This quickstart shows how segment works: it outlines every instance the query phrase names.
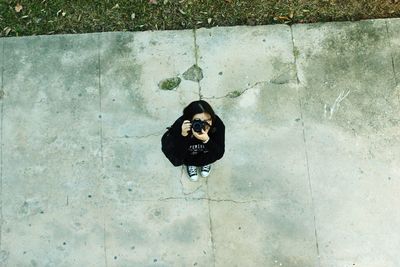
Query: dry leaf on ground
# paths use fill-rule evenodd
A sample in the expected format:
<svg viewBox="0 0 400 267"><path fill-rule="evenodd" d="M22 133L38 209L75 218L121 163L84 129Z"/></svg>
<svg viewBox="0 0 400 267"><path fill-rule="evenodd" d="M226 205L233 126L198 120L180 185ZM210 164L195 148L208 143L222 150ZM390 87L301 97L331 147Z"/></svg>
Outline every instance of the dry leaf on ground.
<svg viewBox="0 0 400 267"><path fill-rule="evenodd" d="M5 36L8 36L9 32L10 34L11 28L10 27L6 27L4 30Z"/></svg>
<svg viewBox="0 0 400 267"><path fill-rule="evenodd" d="M15 7L15 11L18 13L23 9L22 5L18 3L17 4Z"/></svg>

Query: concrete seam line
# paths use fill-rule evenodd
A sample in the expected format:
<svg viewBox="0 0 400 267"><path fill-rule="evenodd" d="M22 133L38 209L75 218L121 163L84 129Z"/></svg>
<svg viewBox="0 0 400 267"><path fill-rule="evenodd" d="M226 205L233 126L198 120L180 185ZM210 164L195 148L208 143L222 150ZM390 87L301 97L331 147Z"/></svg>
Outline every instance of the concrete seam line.
<svg viewBox="0 0 400 267"><path fill-rule="evenodd" d="M100 119L100 151L102 167L104 168L103 151L103 130L102 111L102 97L101 78L101 61L100 42L100 34L97 35L97 36L98 64L98 81L99 95L99 99Z"/></svg>
<svg viewBox="0 0 400 267"><path fill-rule="evenodd" d="M307 169L307 173L309 188L311 200L311 204L313 216L314 230L315 241L317 253L318 262L319 266L321 266L320 257L319 245L317 227L315 211L314 199L313 194L311 179L309 164L308 152L307 145L305 130L304 120L303 116L301 100L300 101L299 91L298 93L299 103L301 119L302 123L302 128L304 144L304 150L306 161Z"/></svg>
<svg viewBox="0 0 400 267"><path fill-rule="evenodd" d="M395 86L399 85L398 84L398 82L396 76L395 64L393 55L391 42L389 32L389 28L387 19L385 19L386 31L386 36L388 44L390 51L391 58L392 64L392 68L394 80Z"/></svg>
<svg viewBox="0 0 400 267"><path fill-rule="evenodd" d="M100 151L101 155L102 173L102 177L104 177L105 176L103 154L103 134L102 113L102 100L101 79L101 61L100 40L100 34L98 34L97 37L97 43L98 65L98 78L99 98L100 120ZM105 266L107 267L108 265L107 257L106 238L106 232L105 209L103 208L103 237L104 255ZM104 208L104 194L102 194L103 197L102 202L103 200L103 205L102 205ZM104 180L102 180L103 185L104 184Z"/></svg>
<svg viewBox="0 0 400 267"><path fill-rule="evenodd" d="M290 26L291 37L292 43L292 51L294 59L294 61L293 63L295 68L295 72L298 86L300 84L300 80L298 74L297 59L296 52L295 48L296 49L294 37L293 30L292 26Z"/></svg>
<svg viewBox="0 0 400 267"><path fill-rule="evenodd" d="M211 208L209 196L208 177L206 180L206 188L207 196L208 202L207 200L209 218L209 229L211 241L212 250L213 254L213 266L215 267L216 265L216 247L214 238L213 233L213 228L211 212Z"/></svg>
<svg viewBox="0 0 400 267"><path fill-rule="evenodd" d="M309 163L307 144L305 131L305 127L303 114L302 103L301 101L299 89L301 82L298 75L298 69L296 53L296 49L294 35L292 26L290 26L292 43L293 51L294 62L293 63L295 66L295 70L297 81L297 93L299 104L299 108L302 125L303 138L304 144L304 151L306 160L307 170L307 174L309 187L311 198L311 206L313 215L314 231L316 250L317 254L318 266L321 266L319 246L317 227L315 211L314 199L313 195L310 172Z"/></svg>
<svg viewBox="0 0 400 267"><path fill-rule="evenodd" d="M199 50L199 46L197 44L197 32L196 28L193 28L193 32L194 48L195 66L198 66L199 55L198 54ZM200 100L204 97L202 97L200 81L197 81L198 87L198 95Z"/></svg>

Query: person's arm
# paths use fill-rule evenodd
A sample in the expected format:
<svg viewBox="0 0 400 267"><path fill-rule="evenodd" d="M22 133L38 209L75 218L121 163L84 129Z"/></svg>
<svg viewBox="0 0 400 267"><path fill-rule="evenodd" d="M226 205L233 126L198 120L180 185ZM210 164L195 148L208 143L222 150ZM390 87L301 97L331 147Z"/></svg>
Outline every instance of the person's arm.
<svg viewBox="0 0 400 267"><path fill-rule="evenodd" d="M176 120L174 124L171 127L171 131L173 143L173 154L177 157L181 159L185 158L186 155L188 151L189 143L190 136L189 135L185 137L182 134L182 127L183 119L181 116L180 118Z"/></svg>
<svg viewBox="0 0 400 267"><path fill-rule="evenodd" d="M221 159L223 157L225 150L225 127L222 121L218 118L218 122L216 126L217 128L216 132L214 134L210 134L209 137L208 141L205 143L205 147L210 151L209 156L213 158L211 159L214 161Z"/></svg>

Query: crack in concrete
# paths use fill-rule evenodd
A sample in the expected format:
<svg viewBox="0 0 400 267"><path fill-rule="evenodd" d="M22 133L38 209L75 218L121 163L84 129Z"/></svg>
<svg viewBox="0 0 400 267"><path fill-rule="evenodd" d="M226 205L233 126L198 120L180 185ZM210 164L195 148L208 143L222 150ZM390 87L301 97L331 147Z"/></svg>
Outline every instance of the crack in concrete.
<svg viewBox="0 0 400 267"><path fill-rule="evenodd" d="M392 67L393 74L394 80L394 84L395 90L397 90L399 85L399 83L397 79L395 64L395 62L394 57L392 52L393 50L392 44L391 43L389 30L388 21L386 20L385 19L386 31L387 36L388 44L390 51ZM398 102L400 105L400 91L397 95Z"/></svg>
<svg viewBox="0 0 400 267"><path fill-rule="evenodd" d="M216 265L216 246L213 234L213 228L211 212L210 199L209 195L208 178L206 180L206 188L208 209L209 217L209 226L210 236L213 253L213 266L215 267Z"/></svg>
<svg viewBox="0 0 400 267"><path fill-rule="evenodd" d="M99 99L100 117L100 143L101 149L100 151L101 155L101 159L102 167L104 168L103 146L103 128L102 111L102 99L101 80L101 61L100 48L98 44L98 77L99 95ZM100 34L97 39L98 43L99 45L100 43Z"/></svg>
<svg viewBox="0 0 400 267"><path fill-rule="evenodd" d="M194 39L194 45L195 61L195 65L198 65L198 50L199 48L197 44L197 37L196 30L194 27L193 31Z"/></svg>
<svg viewBox="0 0 400 267"><path fill-rule="evenodd" d="M247 88L241 91L232 91L227 94L223 96L215 97L217 96L210 97L206 97L202 96L203 99L215 99L232 98L236 98L242 95L247 91L252 89L258 85L261 84L274 84L276 83L271 83L271 81L257 81L259 82L255 82L254 84Z"/></svg>
<svg viewBox="0 0 400 267"><path fill-rule="evenodd" d="M390 39L389 29L388 22L389 21L385 20L386 29L386 33L389 47L390 51L392 66L393 75L394 77L395 87L397 87L398 83L396 76L395 65L394 59L392 51L392 47Z"/></svg>
<svg viewBox="0 0 400 267"><path fill-rule="evenodd" d="M185 193L184 188L184 186L182 180L184 173L183 175L184 171L184 168L182 168L181 171L181 180L180 178L181 190L182 194L186 196L191 195L195 193L201 189L203 185L198 186L196 189L187 193Z"/></svg>
<svg viewBox="0 0 400 267"><path fill-rule="evenodd" d="M292 48L294 60L293 65L294 63L296 76L297 83L298 85L300 84L300 80L298 74L297 57L295 42L294 37L293 30L292 26L290 26L291 36L292 44Z"/></svg>
<svg viewBox="0 0 400 267"><path fill-rule="evenodd" d="M300 101L300 96L298 96L299 99L300 113L302 125L303 136L304 144L304 148L306 160L307 170L307 174L309 186L309 190L311 195L311 202L313 214L314 230L317 254L319 266L321 266L320 257L319 245L317 228L316 223L315 207L313 193L311 179L309 161L307 145L305 130L304 120L303 116L301 100Z"/></svg>
<svg viewBox="0 0 400 267"><path fill-rule="evenodd" d="M101 148L100 153L101 153L102 175L104 178L105 174L104 158L103 151L103 129L102 108L102 97L101 76L101 62L100 39L100 35L98 35L97 39L98 47L97 45L98 53L98 78L99 94L99 98L100 120L100 144ZM106 238L106 224L105 217L106 219L104 207L102 211L103 215L103 236L104 256L105 266L108 267L107 257ZM102 199L103 205L105 202L104 197L104 193Z"/></svg>
<svg viewBox="0 0 400 267"><path fill-rule="evenodd" d="M154 133L146 134L148 135L132 136L126 135L122 136L118 136L115 138L127 138L142 139L155 136L159 136L163 134L166 130L164 131L158 131Z"/></svg>
<svg viewBox="0 0 400 267"><path fill-rule="evenodd" d="M104 230L103 231L104 249L105 261L105 265L106 267L108 266L107 255L106 240L106 227L105 218L104 216L103 227Z"/></svg>
<svg viewBox="0 0 400 267"><path fill-rule="evenodd" d="M308 152L304 121L302 104L299 89L301 83L298 74L297 55L295 48L295 43L293 31L292 26L290 26L293 51L294 60L293 64L295 65L295 69L297 82L297 92L299 104L300 114L301 119L303 136L305 156L306 157L307 173L310 195L311 199L311 203L313 215L314 231L316 249L318 261L318 266L321 267L320 256L319 243L318 238L317 225L315 211L315 207L312 187L310 171Z"/></svg>
<svg viewBox="0 0 400 267"><path fill-rule="evenodd" d="M197 197L192 198L188 197L168 197L166 198L160 198L156 200L133 200L136 201L161 201L176 200L195 201L200 201L205 200L213 202L231 202L237 204L257 203L259 202L266 201L268 200L257 200L257 199L238 201L240 200L226 199L215 199L207 197L201 197L195 198Z"/></svg>
<svg viewBox="0 0 400 267"><path fill-rule="evenodd" d="M184 167L182 165L181 172L180 181L179 179L181 186L181 190L182 194L186 194L184 192L184 188L182 180L183 175L184 171Z"/></svg>
<svg viewBox="0 0 400 267"><path fill-rule="evenodd" d="M193 29L194 43L194 51L195 61L195 65L198 66L199 56L199 46L197 44L197 35L196 28ZM202 98L202 92L200 81L197 81L198 85L198 94L200 101Z"/></svg>
<svg viewBox="0 0 400 267"><path fill-rule="evenodd" d="M186 195L191 195L195 193L201 189L202 187L202 185L199 186L194 190L188 193L186 193L182 191L183 194ZM183 184L182 185L183 187Z"/></svg>

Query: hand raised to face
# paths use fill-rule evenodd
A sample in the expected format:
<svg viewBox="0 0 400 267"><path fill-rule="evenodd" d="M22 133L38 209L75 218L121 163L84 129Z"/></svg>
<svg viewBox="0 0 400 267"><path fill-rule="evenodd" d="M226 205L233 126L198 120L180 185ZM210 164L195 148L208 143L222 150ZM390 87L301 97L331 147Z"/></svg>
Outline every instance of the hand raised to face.
<svg viewBox="0 0 400 267"><path fill-rule="evenodd" d="M185 120L182 125L181 128L181 135L185 137L188 135L191 129L191 122L189 120Z"/></svg>
<svg viewBox="0 0 400 267"><path fill-rule="evenodd" d="M203 142L208 141L209 139L208 133L203 128L201 133L195 132L192 128L192 133L194 137Z"/></svg>

